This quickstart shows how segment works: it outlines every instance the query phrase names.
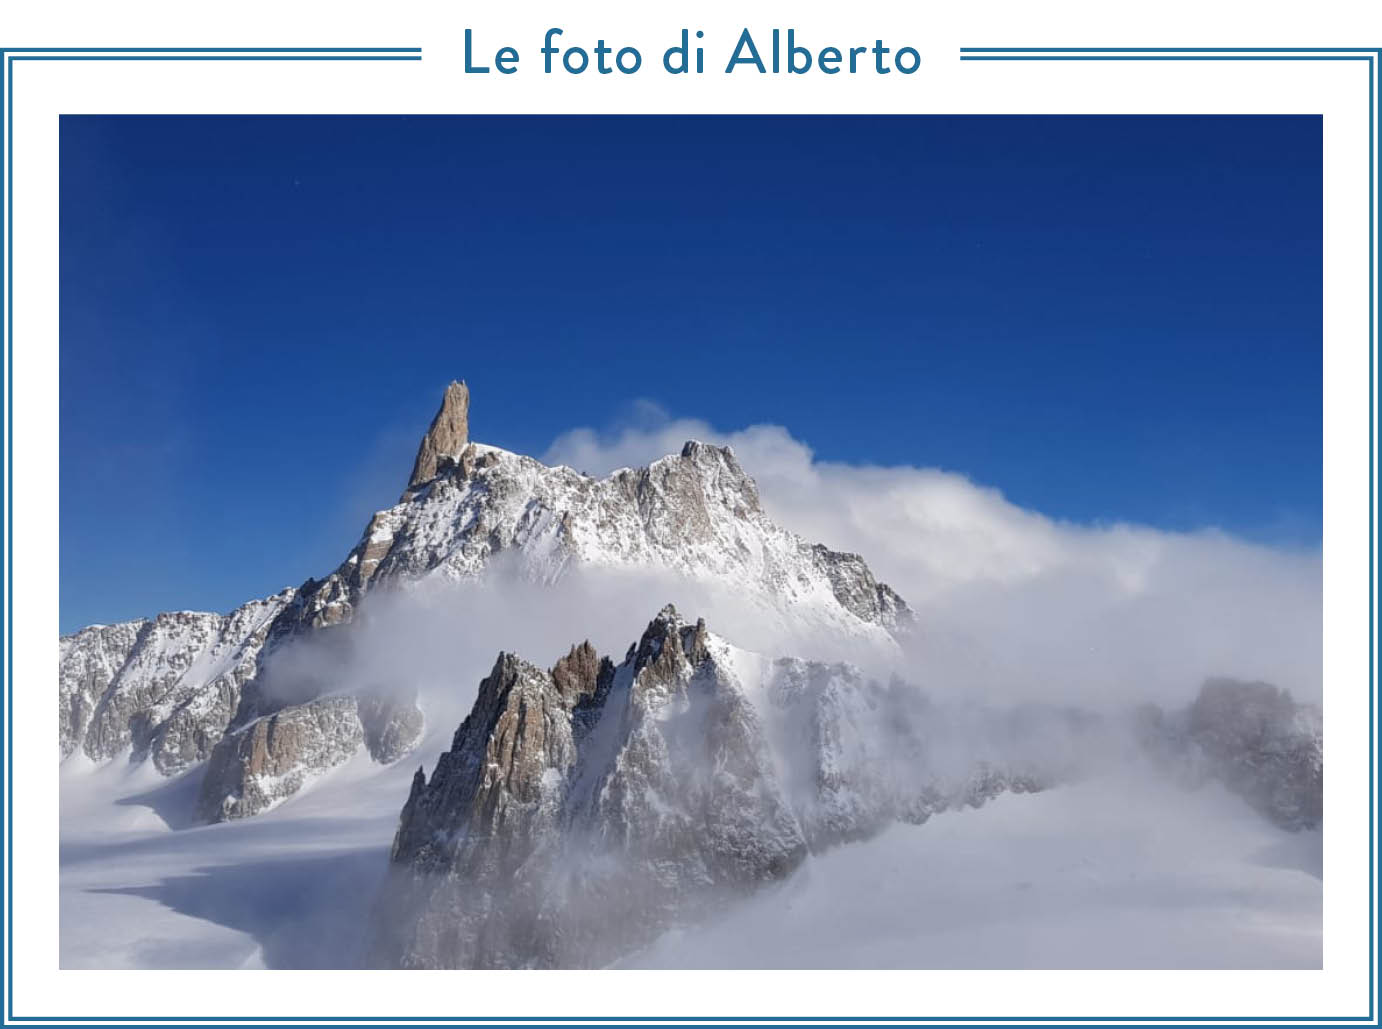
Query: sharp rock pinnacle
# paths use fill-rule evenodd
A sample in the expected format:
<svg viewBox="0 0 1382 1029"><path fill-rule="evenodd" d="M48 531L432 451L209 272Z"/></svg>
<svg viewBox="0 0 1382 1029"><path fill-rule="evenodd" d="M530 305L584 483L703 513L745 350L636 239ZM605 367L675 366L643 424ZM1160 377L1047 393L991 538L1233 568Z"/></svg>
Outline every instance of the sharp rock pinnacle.
<svg viewBox="0 0 1382 1029"><path fill-rule="evenodd" d="M468 388L463 381L453 381L446 390L440 407L420 445L407 489L414 489L426 483L437 475L441 461L445 458L457 456L468 442L468 417L470 397Z"/></svg>

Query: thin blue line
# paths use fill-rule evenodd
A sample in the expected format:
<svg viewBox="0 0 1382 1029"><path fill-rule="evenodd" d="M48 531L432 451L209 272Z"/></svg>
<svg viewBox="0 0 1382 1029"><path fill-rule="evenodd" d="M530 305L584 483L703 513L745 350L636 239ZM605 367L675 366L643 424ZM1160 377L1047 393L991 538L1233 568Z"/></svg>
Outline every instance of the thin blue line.
<svg viewBox="0 0 1382 1029"><path fill-rule="evenodd" d="M845 1017L784 1015L748 1017L679 1015L675 1016L639 1016L617 1017L584 1016L554 1017L546 1020L558 1023L580 1022L599 1023L728 1023L800 1022L809 1023L965 1023L1004 1020L1006 1016L913 1016ZM1303 1021L1360 1022L1370 1021L1372 1016L1249 1016L1185 1017L1125 1016L1024 1017L1012 1016L1013 1021L1053 1023L1193 1023L1247 1022L1252 1023L1295 1023ZM318 1016L267 1016L231 1017L190 1016L199 1022L230 1023L361 1022L407 1024L439 1022L479 1024L533 1022L530 1016L510 1016L483 1018L436 1016L385 1018L361 1016L340 1017L322 1015ZM104 1022L186 1022L187 1018L174 1016L110 1018L82 1015L78 1016L23 1016L12 1021L31 1022L64 1022L99 1019Z"/></svg>
<svg viewBox="0 0 1382 1029"><path fill-rule="evenodd" d="M1308 56L1286 54L1274 55L1235 55L1219 56L1190 54L1178 55L1146 55L1130 54L1125 56L1081 54L1059 55L983 55L962 53L960 61L1356 61L1371 61L1374 57L1361 54Z"/></svg>
<svg viewBox="0 0 1382 1029"><path fill-rule="evenodd" d="M150 54L146 55L91 55L75 56L53 55L14 55L8 59L15 61L241 61L421 61L421 55L372 55L368 54L350 55L316 55L298 56L269 54L232 56L228 55L170 55Z"/></svg>
<svg viewBox="0 0 1382 1029"><path fill-rule="evenodd" d="M6 647L7 684L5 703L6 731L7 799L6 803L7 849L6 873L7 885L7 1014L13 1019L14 995L13 954L13 749L13 725L12 708L13 686L13 569L12 565L13 501L13 209L13 65L6 59L6 210L6 308L7 340L6 359L7 433L6 446L7 514L5 547L6 559L6 622L8 643Z"/></svg>
<svg viewBox="0 0 1382 1029"><path fill-rule="evenodd" d="M231 47L210 48L190 47L115 47L105 48L55 47L0 47L0 52L16 54L21 53L419 53L423 52L421 47Z"/></svg>
<svg viewBox="0 0 1382 1029"><path fill-rule="evenodd" d="M11 488L6 510L9 517L6 536L6 623L12 640L12 604L13 590L12 545L13 351L13 67L12 60L212 60L308 60L421 59L417 57L252 57L114 57L15 56L6 61L7 158L6 309L9 343L7 358L7 482ZM1160 57L1122 57L1114 56L1082 57L965 57L961 60L1269 60L1369 60L1370 146L1369 154L1370 182L1375 182L1375 99L1374 70L1369 57ZM13 729L11 688L6 695L7 727L7 824L10 830L7 844L7 929L9 942L13 941L13 887L12 864L13 827ZM807 1022L968 1022L991 1021L990 1017L962 1016L949 1018L916 1017L837 1018L807 1017L789 1019ZM344 1022L381 1021L375 1017L305 1017L203 1017L198 1020L215 1023L339 1021ZM1369 439L1370 461L1370 520L1375 518L1375 507L1373 502L1375 449L1373 434L1375 430L1374 349L1370 346L1370 434ZM1348 1022L1372 1021L1374 1007L1373 928L1373 882L1370 877L1370 931L1369 935L1370 971L1369 1012L1367 1016L1340 1016L1330 1020ZM13 1011L13 949L11 945L7 950L8 979L7 1006L10 1020L28 1022L60 1022L72 1020L72 1016L43 1016L15 1018ZM1375 317L1375 220L1374 189L1370 188L1369 200L1370 212L1370 345L1372 323ZM1225 1022L1250 1020L1242 1016L1197 1018L1179 1017L1138 1017L1116 1016L1120 1022ZM1375 550L1370 526L1369 546L1370 550L1370 668L1375 660L1375 609L1372 590L1375 586ZM396 1020L402 1022L518 1022L529 1020L521 1017L475 1018L422 1017ZM674 1021L729 1022L762 1022L788 1020L783 1016L764 1018L690 1017ZM1373 837L1375 752L1370 751L1370 860L1375 860ZM1031 1022L1101 1022L1110 1020L1103 1017L1043 1017L1022 1019ZM112 1019L121 1022L172 1022L185 1020L176 1016ZM184 53L222 53L234 48L177 48ZM1261 1022L1295 1022L1296 1017L1267 1016L1250 1019ZM362 48L358 53L397 52L415 52L404 48ZM11 687L13 683L13 658L11 646L7 651L7 670ZM1248 50L1250 48L1185 48L1223 53ZM1303 52L1341 51L1349 48L1293 48ZM644 1018L603 1018L607 1022L639 1022ZM38 48L17 48L9 51L0 48L0 54L17 54ZM97 48L72 48L67 53L91 53ZM174 48L146 48L136 51L150 54ZM1374 709L1374 693L1370 691L1370 733ZM330 48L302 48L291 52L319 52ZM285 51L289 48L262 48L260 52ZM1062 52L1086 51L1093 48L1068 48ZM986 48L960 48L963 54ZM1140 48L1141 53L1151 48Z"/></svg>
<svg viewBox="0 0 1382 1029"><path fill-rule="evenodd" d="M1056 47L1042 48L1012 47L960 47L960 53L1338 53L1382 53L1382 48L1360 47L1155 47Z"/></svg>
<svg viewBox="0 0 1382 1029"><path fill-rule="evenodd" d="M1376 131L1376 62L1369 61L1369 381L1369 674L1372 680L1369 691L1369 719L1370 743L1375 742L1376 656L1375 642L1376 624L1375 590L1376 586L1376 559L1375 544L1376 512L1374 496L1376 459L1375 444L1376 420L1375 368L1376 353L1375 314L1376 268L1375 264L1377 187L1375 157ZM1370 863L1369 896L1369 1017L1375 1013L1376 954L1375 949L1375 844L1376 766L1375 745L1369 745L1369 851Z"/></svg>

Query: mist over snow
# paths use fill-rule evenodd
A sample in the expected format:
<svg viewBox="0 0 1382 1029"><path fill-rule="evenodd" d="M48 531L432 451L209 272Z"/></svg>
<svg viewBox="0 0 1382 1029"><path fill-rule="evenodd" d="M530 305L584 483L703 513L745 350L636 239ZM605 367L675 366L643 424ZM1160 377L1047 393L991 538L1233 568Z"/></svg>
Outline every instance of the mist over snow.
<svg viewBox="0 0 1382 1029"><path fill-rule="evenodd" d="M619 662L653 616L669 602L691 619L704 618L710 629L746 650L767 655L790 655L810 660L847 661L882 679L906 667L906 656L895 646L878 644L824 627L800 628L782 609L762 603L758 596L710 581L692 579L667 570L574 566L554 582L533 581L521 558L499 554L476 579L431 579L400 589L380 589L369 596L345 631L329 630L291 641L275 653L262 676L265 695L284 704L300 703L317 696L362 693L417 697L430 725L442 722L454 729L470 710L479 681L490 671L501 651L511 653L548 668L574 645L589 640L600 654Z"/></svg>
<svg viewBox="0 0 1382 1029"><path fill-rule="evenodd" d="M1321 695L1321 555L1248 543L1211 528L1185 534L1126 524L1082 525L1050 519L954 472L821 461L783 426L757 425L729 432L641 404L632 423L607 431L581 427L560 435L540 459L596 476L680 452L688 438L731 446L773 520L806 540L857 554L914 609L916 625L900 644L792 623L791 611L735 585L648 567L566 566L555 580L514 553L497 553L476 578L440 576L370 591L347 626L303 635L274 651L257 685L277 704L368 693L417 700L427 722L420 744L397 763L378 765L365 752L318 776L282 805L243 821L199 825L194 810L203 767L167 780L119 758L96 766L79 753L62 767L60 960L63 967L351 967L366 959L368 925L415 769L433 774L502 650L547 670L584 639L617 664L667 602L720 637L711 647L757 711L788 795L817 788L809 718L776 710L768 697L788 679L839 678L845 744L835 770L888 795L914 790L917 758L891 734L904 721L923 739L927 775L959 782L978 762L1036 772L1043 789L940 810L921 825L895 823L872 837L815 849L787 879L699 924L672 930L619 963L655 967L1320 967L1321 831L1285 832L1220 785L1162 767L1139 749L1132 710L1144 701L1183 710L1210 676L1269 681L1312 703ZM851 662L880 686L853 692L848 671L775 664L757 655Z"/></svg>
<svg viewBox="0 0 1382 1029"><path fill-rule="evenodd" d="M879 467L817 460L810 446L779 425L755 425L727 432L695 418L672 418L655 405L642 401L628 422L612 429L576 428L556 438L541 459L598 475L677 451L688 438L730 446L757 484L767 514L802 537L863 555L878 578L895 588L917 613L918 631L909 643L908 678L931 689L1001 699L1115 705L1151 700L1173 705L1187 703L1206 677L1224 676L1273 682L1304 702L1320 701L1322 659L1322 559L1318 550L1273 548L1235 538L1211 527L1195 532L1174 532L1123 523L1084 525L1060 521L1010 503L1000 492L953 472L910 466Z"/></svg>
<svg viewBox="0 0 1382 1029"><path fill-rule="evenodd" d="M1027 796L1002 795L979 810L942 813L922 826L894 825L867 843L839 847L813 858L794 877L714 920L668 933L650 947L625 959L622 968L1084 969L1151 968L1320 968L1320 833L1283 834L1219 789L1188 793L1142 778L1112 776Z"/></svg>

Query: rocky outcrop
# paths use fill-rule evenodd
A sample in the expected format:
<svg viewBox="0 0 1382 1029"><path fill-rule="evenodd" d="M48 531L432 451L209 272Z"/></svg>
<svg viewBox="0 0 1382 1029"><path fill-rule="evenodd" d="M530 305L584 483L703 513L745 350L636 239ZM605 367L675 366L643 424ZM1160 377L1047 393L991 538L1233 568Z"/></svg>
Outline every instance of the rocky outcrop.
<svg viewBox="0 0 1382 1029"><path fill-rule="evenodd" d="M211 822L261 813L297 792L307 781L351 759L365 740L354 697L329 697L286 708L240 728L224 737L208 763L200 813Z"/></svg>
<svg viewBox="0 0 1382 1029"><path fill-rule="evenodd" d="M1287 691L1265 683L1214 678L1204 683L1195 701L1187 709L1169 714L1154 706L1143 707L1137 717L1143 745L1153 757L1187 785L1196 786L1215 780L1239 795L1267 819L1290 831L1315 828L1323 823L1323 764L1322 713L1317 706L1297 703Z"/></svg>
<svg viewBox="0 0 1382 1029"><path fill-rule="evenodd" d="M576 566L662 570L728 587L803 626L884 642L909 629L913 616L902 598L872 575L862 558L807 542L774 524L763 512L756 485L730 449L689 440L680 452L638 469L621 469L600 480L468 439L469 392L463 383L452 383L420 448L413 476L398 505L375 513L356 547L330 576L305 582L270 630L270 649L295 637L352 621L369 590L413 583L428 577L453 578L478 576L498 553L512 554L523 572L534 581L553 582Z"/></svg>
<svg viewBox="0 0 1382 1029"><path fill-rule="evenodd" d="M882 625L892 631L905 631L911 626L912 614L904 600L889 586L876 580L860 555L832 551L821 544L813 544L810 549L815 565L828 578L832 594L842 607L866 623Z"/></svg>
<svg viewBox="0 0 1382 1029"><path fill-rule="evenodd" d="M474 707L429 778L419 768L400 816L388 877L374 910L372 963L396 967L585 967L608 965L657 936L790 875L812 853L872 836L897 822L923 823L939 812L978 807L997 796L1045 790L1130 758L1127 718L1031 704L999 709L957 700L938 702L902 680L877 681L851 665L767 658L737 649L699 623L689 625L669 606L659 613L618 665L581 643L548 671L503 653L481 685ZM1265 685L1217 681L1206 684L1195 704L1172 716L1147 708L1138 719L1143 743L1176 769L1222 780L1279 825L1317 824L1320 778L1318 712Z"/></svg>
<svg viewBox="0 0 1382 1029"><path fill-rule="evenodd" d="M59 741L60 759L65 759L84 744L95 712L112 683L120 673L148 623L143 619L111 625L91 626L59 640Z"/></svg>
<svg viewBox="0 0 1382 1029"><path fill-rule="evenodd" d="M64 759L78 749L93 760L107 760L128 751L134 761L151 758L160 772L173 775L205 759L236 712L244 685L255 675L259 656L274 618L294 599L291 589L268 599L250 602L227 615L198 612L171 612L152 619L88 628L59 641L59 718L60 754Z"/></svg>
<svg viewBox="0 0 1382 1029"><path fill-rule="evenodd" d="M661 611L618 666L582 643L548 671L503 653L481 685L475 705L428 780L420 768L400 817L387 884L375 908L374 962L403 967L583 967L605 965L674 925L700 918L732 900L790 875L812 850L872 834L893 820L923 821L939 809L980 804L1001 792L1037 790L1059 779L1061 768L1013 759L1002 733L985 724L992 750L971 746L964 764L935 749L957 724L901 683L878 685L848 666L768 661L735 649L698 623L688 626L670 606Z"/></svg>
<svg viewBox="0 0 1382 1029"><path fill-rule="evenodd" d="M381 764L391 764L410 753L421 740L425 726L425 719L415 699L405 699L391 696L365 693L357 698L357 708L362 727L364 743L374 760Z"/></svg>
<svg viewBox="0 0 1382 1029"><path fill-rule="evenodd" d="M669 608L658 616L618 668L584 643L547 672L504 653L481 685L476 704L428 782L416 778L393 848L391 881L377 908L376 958L384 964L418 967L598 966L674 921L709 904L787 875L806 854L806 844L782 796L752 707L734 681L708 656L705 625L685 626Z"/></svg>
<svg viewBox="0 0 1382 1029"><path fill-rule="evenodd" d="M214 822L251 816L266 811L296 793L303 785L343 764L364 748L377 764L391 764L414 750L424 733L424 716L415 701L374 693L333 695L283 707L227 731L212 751L200 789L199 812L206 820Z"/></svg>
<svg viewBox="0 0 1382 1029"><path fill-rule="evenodd" d="M728 589L808 632L818 630L888 645L910 628L912 613L892 589L876 581L862 558L809 543L773 523L761 509L757 488L729 448L689 441L680 452L638 469L622 469L598 480L563 466L549 467L531 458L472 442L439 464L437 474L392 508L374 514L362 540L337 570L323 580L308 580L273 629L272 642L351 621L369 590L432 578L464 578L481 575L492 558L501 553L513 556L520 571L535 582L554 582L577 566L664 571Z"/></svg>
<svg viewBox="0 0 1382 1029"><path fill-rule="evenodd" d="M729 449L689 440L679 453L598 479L469 440L469 388L451 383L420 447L408 487L398 505L373 515L361 540L335 571L268 600L253 602L227 616L181 612L117 626L94 627L60 641L60 753L65 757L78 748L100 761L128 751L135 760L149 759L165 774L179 773L214 754L218 774L204 779L203 808L222 817L237 817L263 807L247 797L234 765L245 760L243 729L340 688L334 681L286 690L272 685L276 654L298 641L320 641L328 631L347 634L368 594L383 588L406 588L428 578L478 577L497 554L512 555L521 573L538 582L553 582L579 566L662 571L715 586L804 633L829 633L890 647L910 625L911 613L895 592L875 580L862 558L806 542L772 522L762 510L756 486ZM409 751L421 733L421 715L416 706L362 694L354 698L364 744L376 760L390 763ZM303 777L283 776L280 791Z"/></svg>
<svg viewBox="0 0 1382 1029"><path fill-rule="evenodd" d="M639 469L622 469L600 480L468 440L469 393L463 383L452 383L419 451L417 467L400 503L373 516L361 541L337 570L324 579L305 582L271 624L264 650L268 664L277 648L351 624L371 591L411 585L432 577L459 578L479 576L497 554L513 555L521 572L537 582L553 582L577 566L663 570L723 588L806 631L828 632L889 646L910 626L911 611L891 589L875 580L862 558L808 543L774 524L763 512L756 487L730 450L690 440L680 451ZM276 712L290 702L261 675L244 690L229 726L233 730ZM406 751L387 733L370 750L390 761ZM224 805L208 796L207 808L242 812L242 805Z"/></svg>
<svg viewBox="0 0 1382 1029"><path fill-rule="evenodd" d="M893 822L922 823L938 812L979 806L1003 792L1033 793L1078 778L1107 728L1101 719L1067 709L1034 706L1009 710L936 704L915 686L896 679L884 683L868 678L851 665L780 659L763 668L762 679L767 724L793 809L813 850L870 836Z"/></svg>
<svg viewBox="0 0 1382 1029"><path fill-rule="evenodd" d="M446 390L440 407L420 445L408 485L409 490L416 489L435 478L444 460L456 458L468 442L469 391L465 383L453 381Z"/></svg>

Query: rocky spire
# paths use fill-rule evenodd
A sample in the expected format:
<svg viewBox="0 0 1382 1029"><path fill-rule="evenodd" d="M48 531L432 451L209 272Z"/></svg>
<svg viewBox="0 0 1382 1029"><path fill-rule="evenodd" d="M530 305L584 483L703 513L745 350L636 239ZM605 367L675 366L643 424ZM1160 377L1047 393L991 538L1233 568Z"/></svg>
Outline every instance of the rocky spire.
<svg viewBox="0 0 1382 1029"><path fill-rule="evenodd" d="M453 381L447 388L440 407L420 445L408 487L412 490L436 477L442 458L457 456L468 441L468 415L470 396L465 381Z"/></svg>

